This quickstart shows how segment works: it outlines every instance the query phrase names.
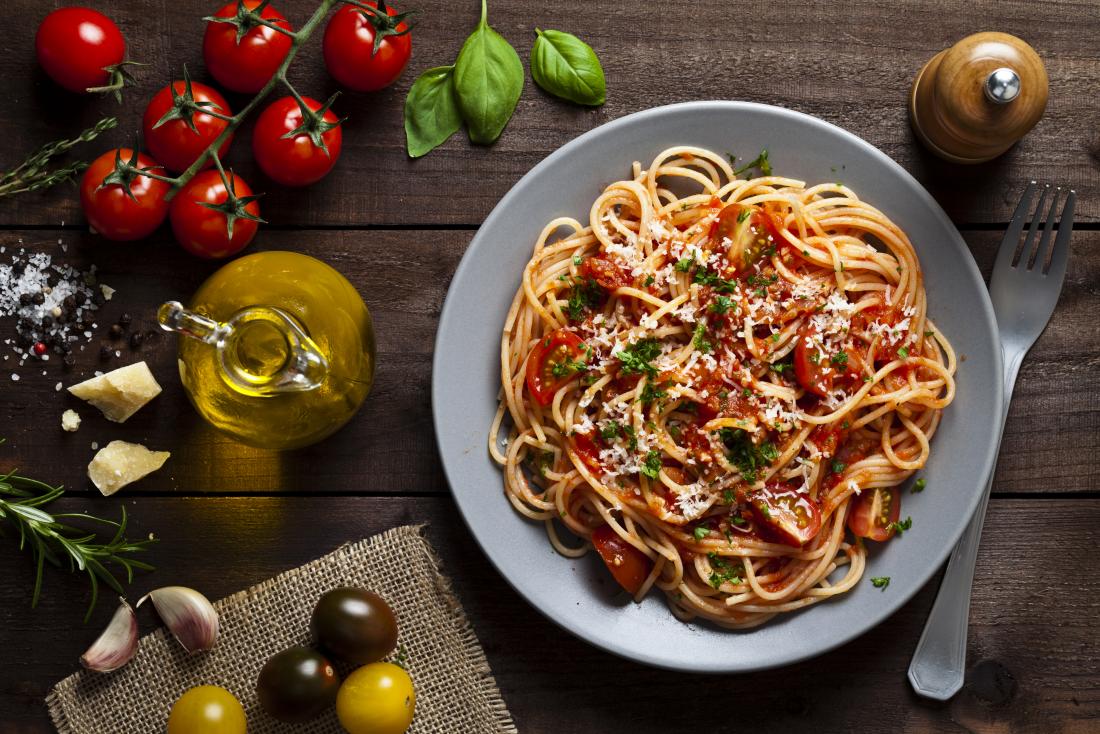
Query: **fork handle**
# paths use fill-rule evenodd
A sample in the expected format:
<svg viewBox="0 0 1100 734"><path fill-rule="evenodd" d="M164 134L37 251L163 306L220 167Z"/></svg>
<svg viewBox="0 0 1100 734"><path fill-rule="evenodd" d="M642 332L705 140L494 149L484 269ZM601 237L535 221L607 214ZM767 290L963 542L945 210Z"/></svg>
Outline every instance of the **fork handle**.
<svg viewBox="0 0 1100 734"><path fill-rule="evenodd" d="M978 550L995 471L995 465L990 470L980 502L963 535L951 554L943 580L909 667L908 677L915 692L924 697L942 701L948 700L962 688L965 679L967 637L971 594ZM997 443L999 449L1007 417L1008 407L1025 349L1004 357L1004 406Z"/></svg>

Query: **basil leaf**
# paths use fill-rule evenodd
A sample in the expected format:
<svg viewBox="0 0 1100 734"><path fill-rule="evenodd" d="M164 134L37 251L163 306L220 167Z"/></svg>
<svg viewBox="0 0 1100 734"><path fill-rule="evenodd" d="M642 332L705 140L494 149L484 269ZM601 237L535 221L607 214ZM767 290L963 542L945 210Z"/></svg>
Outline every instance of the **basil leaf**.
<svg viewBox="0 0 1100 734"><path fill-rule="evenodd" d="M574 35L556 30L543 31L536 28L537 38L532 50L530 64L532 77L538 85L551 94L582 105L597 106L604 104L606 97L606 81L599 59L591 47Z"/></svg>
<svg viewBox="0 0 1100 734"><path fill-rule="evenodd" d="M488 25L486 3L482 0L482 16L477 28L466 40L458 56L454 70L454 86L460 111L467 126L471 141L482 144L490 144L498 138L514 112L524 85L524 72L522 63L515 49L499 34Z"/></svg>
<svg viewBox="0 0 1100 734"><path fill-rule="evenodd" d="M408 155L414 158L422 156L441 144L461 127L461 119L454 92L453 81L453 66L442 66L429 69L420 75L410 89L405 103L404 118Z"/></svg>

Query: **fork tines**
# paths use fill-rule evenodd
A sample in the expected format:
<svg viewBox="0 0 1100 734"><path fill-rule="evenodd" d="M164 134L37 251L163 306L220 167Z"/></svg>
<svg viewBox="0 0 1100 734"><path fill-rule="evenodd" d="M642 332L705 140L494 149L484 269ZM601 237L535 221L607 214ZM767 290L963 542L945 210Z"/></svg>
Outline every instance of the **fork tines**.
<svg viewBox="0 0 1100 734"><path fill-rule="evenodd" d="M1011 258L1009 266L1014 268L1021 265L1028 270L1035 268L1038 262L1042 274L1046 274L1056 265L1063 269L1068 253L1068 242L1073 223L1076 195L1074 190L1044 184L1040 186L1036 181L1030 181L1016 208L1010 225L1007 230L998 255L998 260L1007 257ZM1037 189L1041 193L1028 224L1026 237L1020 238ZM1054 230L1058 231L1053 247L1049 247ZM1062 202L1061 214L1057 215L1059 201ZM1045 221L1043 216L1044 208L1046 212Z"/></svg>

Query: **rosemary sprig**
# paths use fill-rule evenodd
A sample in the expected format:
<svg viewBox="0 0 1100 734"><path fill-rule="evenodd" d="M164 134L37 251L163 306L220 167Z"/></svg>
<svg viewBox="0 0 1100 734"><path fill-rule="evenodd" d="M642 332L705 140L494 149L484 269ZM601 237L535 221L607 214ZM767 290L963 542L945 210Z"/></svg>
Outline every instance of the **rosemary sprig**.
<svg viewBox="0 0 1100 734"><path fill-rule="evenodd" d="M64 153L79 143L90 142L102 133L117 126L118 120L114 117L106 117L81 133L76 138L59 140L47 144L38 149L17 167L0 175L0 198L20 193L45 189L67 180L73 180L88 165L84 162L76 162L51 170L46 170L52 158Z"/></svg>
<svg viewBox="0 0 1100 734"><path fill-rule="evenodd" d="M36 607L40 596L45 561L61 568L62 559L68 559L70 572L82 571L88 575L91 587L91 601L83 620L88 621L98 599L99 582L103 582L121 596L124 592L121 583L106 565L113 564L124 568L127 582L132 583L134 569L153 570L151 565L127 556L145 550L155 539L131 541L124 537L128 519L124 508L119 522L79 513L52 514L41 508L64 495L62 489L12 472L0 476L0 519L6 519L20 531L20 550L29 547L36 570L31 606ZM97 535L64 522L71 519L81 519L115 527L115 532L109 541L102 543Z"/></svg>

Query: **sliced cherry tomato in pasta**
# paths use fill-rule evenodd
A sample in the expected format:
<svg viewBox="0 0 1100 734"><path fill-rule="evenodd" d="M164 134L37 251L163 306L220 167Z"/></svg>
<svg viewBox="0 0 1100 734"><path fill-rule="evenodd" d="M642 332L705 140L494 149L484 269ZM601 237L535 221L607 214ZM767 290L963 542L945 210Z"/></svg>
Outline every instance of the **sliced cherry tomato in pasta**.
<svg viewBox="0 0 1100 734"><path fill-rule="evenodd" d="M600 448L593 439L590 434L574 433L572 437L572 443L574 452L588 468L592 472L598 475L603 473L604 468L599 458Z"/></svg>
<svg viewBox="0 0 1100 734"><path fill-rule="evenodd" d="M897 487L864 489L856 501L855 507L849 515L847 523L850 530L857 536L881 542L890 539L896 532L896 523L899 519L901 498Z"/></svg>
<svg viewBox="0 0 1100 734"><path fill-rule="evenodd" d="M601 255L588 258L581 265L580 272L583 277L590 278L602 287L610 291L623 287L631 285L634 279L626 268L617 262Z"/></svg>
<svg viewBox="0 0 1100 734"><path fill-rule="evenodd" d="M811 346L812 328L808 323L800 332L794 355L795 375L800 385L807 391L822 397L827 397L838 383L847 388L858 387L863 377L864 360L859 351L851 346L846 347L835 354L827 355L815 346Z"/></svg>
<svg viewBox="0 0 1100 734"><path fill-rule="evenodd" d="M713 248L724 250L731 266L737 270L746 270L776 245L776 224L771 216L758 207L732 203L723 208L712 230Z"/></svg>
<svg viewBox="0 0 1100 734"><path fill-rule="evenodd" d="M762 489L749 495L749 506L758 522L766 532L778 542L795 547L800 547L814 538L820 530L822 521L819 507L809 495L798 491L789 484L781 482L770 482Z"/></svg>
<svg viewBox="0 0 1100 734"><path fill-rule="evenodd" d="M583 370L591 351L575 333L560 329L540 339L528 359L526 371L526 384L538 404L544 407L550 405L556 392L579 372Z"/></svg>
<svg viewBox="0 0 1100 734"><path fill-rule="evenodd" d="M619 585L633 596L637 594L652 569L652 562L646 555L624 540L608 525L602 525L592 533L591 541L597 552Z"/></svg>

